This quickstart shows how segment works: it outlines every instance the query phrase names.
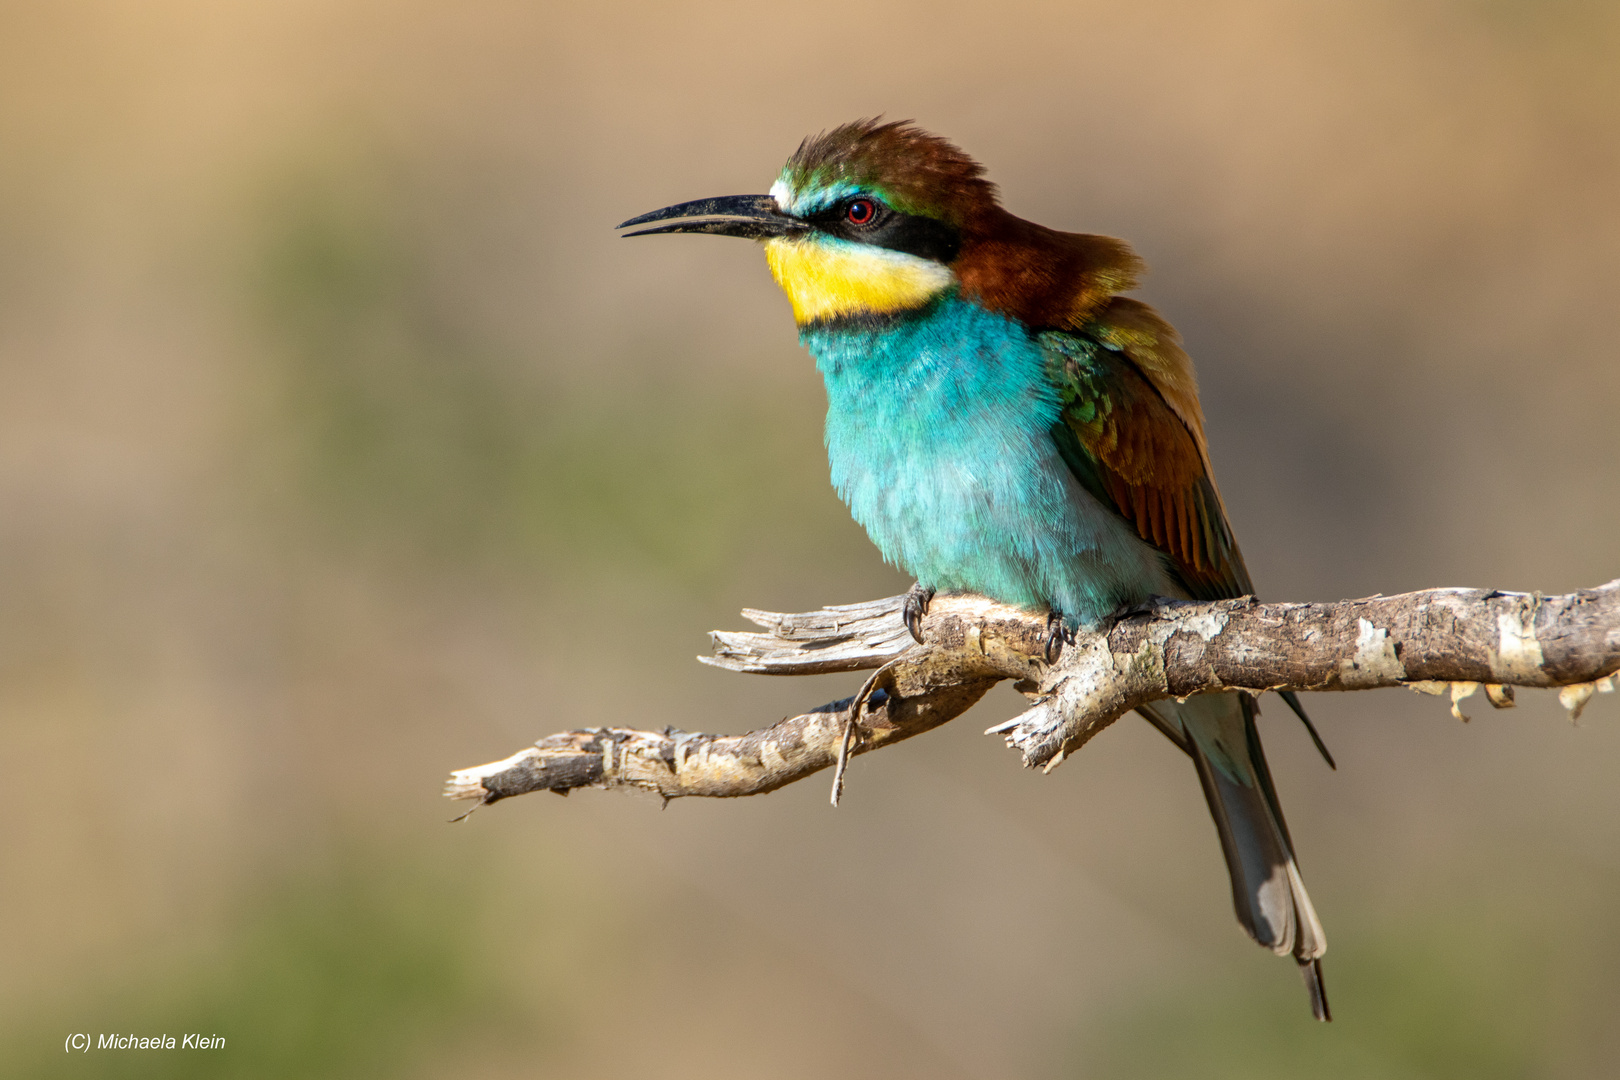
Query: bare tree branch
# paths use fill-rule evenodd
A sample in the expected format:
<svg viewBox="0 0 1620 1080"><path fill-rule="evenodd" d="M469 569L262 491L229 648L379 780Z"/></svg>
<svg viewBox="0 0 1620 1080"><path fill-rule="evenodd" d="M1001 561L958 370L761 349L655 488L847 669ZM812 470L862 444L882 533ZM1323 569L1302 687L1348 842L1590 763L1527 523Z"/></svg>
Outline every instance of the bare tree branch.
<svg viewBox="0 0 1620 1080"><path fill-rule="evenodd" d="M1458 703L1483 685L1496 708L1513 704L1512 687L1561 688L1560 701L1576 716L1595 691L1610 691L1620 664L1620 583L1620 578L1598 588L1557 596L1448 588L1327 604L1262 604L1248 598L1204 604L1162 600L1074 638L1052 665L1044 661L1047 618L971 595L937 596L923 619L924 645L913 642L900 617L904 596L799 614L744 611L765 633L714 632L710 664L739 672L791 675L876 669L859 694L755 731L733 736L600 727L551 735L509 759L452 773L445 795L484 804L529 791L631 786L666 796L740 796L770 791L837 763L847 735L852 754L878 749L946 723L978 701L998 680L1011 679L1035 702L1027 712L991 729L1020 751L1026 766L1052 768L1119 716L1156 700L1226 690L1357 690L1401 686L1436 694L1451 691L1453 713L1463 719Z"/></svg>

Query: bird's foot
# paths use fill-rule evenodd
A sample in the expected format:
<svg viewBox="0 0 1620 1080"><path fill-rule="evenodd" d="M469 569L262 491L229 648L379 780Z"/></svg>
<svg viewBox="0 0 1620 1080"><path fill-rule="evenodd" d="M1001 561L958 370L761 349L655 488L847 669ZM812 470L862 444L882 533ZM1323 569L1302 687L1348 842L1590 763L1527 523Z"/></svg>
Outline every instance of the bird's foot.
<svg viewBox="0 0 1620 1080"><path fill-rule="evenodd" d="M921 620L935 594L935 589L917 582L912 585L905 595L902 612L904 622L911 635L918 644L923 643Z"/></svg>
<svg viewBox="0 0 1620 1080"><path fill-rule="evenodd" d="M1065 627L1062 613L1054 608L1049 610L1044 654L1047 664L1055 664L1060 656L1064 645L1074 641L1074 633Z"/></svg>

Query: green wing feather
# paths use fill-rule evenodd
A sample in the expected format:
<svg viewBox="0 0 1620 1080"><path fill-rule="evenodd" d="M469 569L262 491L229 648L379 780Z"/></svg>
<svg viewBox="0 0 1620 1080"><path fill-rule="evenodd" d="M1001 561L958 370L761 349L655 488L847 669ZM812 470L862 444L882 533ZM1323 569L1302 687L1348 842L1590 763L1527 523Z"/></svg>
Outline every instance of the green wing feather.
<svg viewBox="0 0 1620 1080"><path fill-rule="evenodd" d="M1253 586L1193 433L1123 349L1109 346L1086 332L1050 331L1039 336L1049 359L1050 374L1063 402L1063 413L1051 432L1065 461L1084 487L1134 526L1139 536L1163 552L1168 568L1192 599L1215 600L1251 594Z"/></svg>

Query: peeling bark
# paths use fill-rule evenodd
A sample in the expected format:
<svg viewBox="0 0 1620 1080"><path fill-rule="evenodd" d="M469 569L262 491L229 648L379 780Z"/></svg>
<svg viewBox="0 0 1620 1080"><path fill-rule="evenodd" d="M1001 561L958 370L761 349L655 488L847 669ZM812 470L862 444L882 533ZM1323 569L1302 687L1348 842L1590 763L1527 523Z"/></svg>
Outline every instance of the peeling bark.
<svg viewBox="0 0 1620 1080"><path fill-rule="evenodd" d="M1035 702L1028 712L991 728L1022 754L1025 766L1050 769L1121 715L1154 700L1227 690L1360 690L1398 686L1451 697L1453 714L1465 720L1459 704L1482 685L1493 707L1511 707L1514 686L1560 689L1560 701L1574 716L1620 672L1620 584L1620 578L1598 588L1557 596L1448 588L1327 604L1260 604L1249 597L1207 604L1162 600L1076 636L1050 665L1044 660L1047 618L971 595L936 596L922 622L925 644L914 643L901 618L904 596L799 614L743 612L766 632L715 632L708 664L742 672L789 675L877 669L859 694L739 736L598 727L552 735L505 760L452 773L445 795L484 804L529 791L632 787L664 795L727 797L767 792L837 763L847 737L850 753L865 753L937 727L965 711L1001 679L1012 679Z"/></svg>

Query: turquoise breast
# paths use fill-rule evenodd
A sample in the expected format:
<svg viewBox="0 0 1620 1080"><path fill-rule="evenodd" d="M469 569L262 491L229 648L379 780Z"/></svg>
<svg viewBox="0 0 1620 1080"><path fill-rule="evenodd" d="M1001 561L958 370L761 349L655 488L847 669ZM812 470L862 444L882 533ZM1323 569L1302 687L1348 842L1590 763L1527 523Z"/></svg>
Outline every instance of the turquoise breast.
<svg viewBox="0 0 1620 1080"><path fill-rule="evenodd" d="M952 294L912 316L807 327L800 334L824 377L828 398L826 436L833 486L888 561L939 591L967 590L1025 608L1056 608L1074 623L1091 623L1126 603L1176 592L1159 555L1120 518L1081 487L1059 454L1050 433L1061 409L1041 346L1021 325Z"/></svg>

